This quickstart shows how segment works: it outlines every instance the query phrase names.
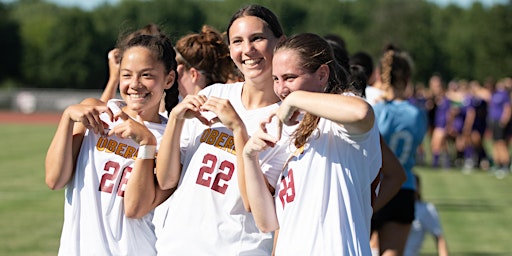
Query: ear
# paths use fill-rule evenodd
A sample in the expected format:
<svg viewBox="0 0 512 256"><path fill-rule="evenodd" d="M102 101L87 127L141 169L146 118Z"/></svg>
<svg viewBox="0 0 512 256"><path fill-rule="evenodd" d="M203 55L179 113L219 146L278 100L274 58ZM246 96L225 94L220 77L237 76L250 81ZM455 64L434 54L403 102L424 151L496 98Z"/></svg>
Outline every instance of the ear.
<svg viewBox="0 0 512 256"><path fill-rule="evenodd" d="M172 87L177 77L176 75L176 71L172 70L168 73L168 74L166 78L166 83L164 89L168 89Z"/></svg>
<svg viewBox="0 0 512 256"><path fill-rule="evenodd" d="M201 73L196 69L193 67L191 67L188 71L191 77L192 82L195 84L197 83L197 82L200 78Z"/></svg>
<svg viewBox="0 0 512 256"><path fill-rule="evenodd" d="M318 77L319 81L320 79L321 84L327 84L329 77L330 72L329 67L327 64L323 64L317 69L316 73Z"/></svg>

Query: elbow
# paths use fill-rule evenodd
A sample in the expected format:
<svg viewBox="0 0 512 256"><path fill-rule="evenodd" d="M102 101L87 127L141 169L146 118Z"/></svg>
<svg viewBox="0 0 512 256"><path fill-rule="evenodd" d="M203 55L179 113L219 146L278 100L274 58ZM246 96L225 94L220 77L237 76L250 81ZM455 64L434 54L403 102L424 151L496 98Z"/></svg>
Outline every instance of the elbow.
<svg viewBox="0 0 512 256"><path fill-rule="evenodd" d="M359 129L363 132L367 132L371 130L374 125L375 120L375 116L373 110L373 109L369 104L365 104L364 107L363 106L357 114L356 112L356 119L357 121L360 125Z"/></svg>
<svg viewBox="0 0 512 256"><path fill-rule="evenodd" d="M59 179L54 177L49 176L51 175L46 175L45 180L45 182L49 189L54 190L59 190L63 188L64 188L65 184L60 184L63 182L59 182Z"/></svg>
<svg viewBox="0 0 512 256"><path fill-rule="evenodd" d="M168 190L173 189L177 187L180 179L181 171L181 166L179 167L179 171L175 171L175 169L170 168L162 163L157 161L156 168L156 177L158 185L161 190Z"/></svg>
<svg viewBox="0 0 512 256"><path fill-rule="evenodd" d="M173 189L177 187L178 181L177 179L168 179L164 180L158 179L158 185L161 190L168 190Z"/></svg>
<svg viewBox="0 0 512 256"><path fill-rule="evenodd" d="M258 228L261 232L266 233L274 231L278 229L279 229L279 225L276 223L256 223L256 224Z"/></svg>
<svg viewBox="0 0 512 256"><path fill-rule="evenodd" d="M135 211L125 211L125 216L128 218L135 219L139 219L146 215Z"/></svg>
<svg viewBox="0 0 512 256"><path fill-rule="evenodd" d="M138 219L143 217L149 212L141 210L141 207L131 206L129 203L128 205L125 201L125 216L128 218L134 219Z"/></svg>
<svg viewBox="0 0 512 256"><path fill-rule="evenodd" d="M251 212L251 208L249 203L244 200L243 199L243 203L245 211L250 212Z"/></svg>
<svg viewBox="0 0 512 256"><path fill-rule="evenodd" d="M58 190L62 188L61 186L57 186L59 185L55 182L51 180L47 179L46 180L46 184L50 190Z"/></svg>

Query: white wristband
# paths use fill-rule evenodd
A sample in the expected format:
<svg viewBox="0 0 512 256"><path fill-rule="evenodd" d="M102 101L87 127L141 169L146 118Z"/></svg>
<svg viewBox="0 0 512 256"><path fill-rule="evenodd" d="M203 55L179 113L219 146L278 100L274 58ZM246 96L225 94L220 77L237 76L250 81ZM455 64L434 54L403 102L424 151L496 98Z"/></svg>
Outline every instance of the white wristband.
<svg viewBox="0 0 512 256"><path fill-rule="evenodd" d="M156 149L156 145L141 145L138 150L137 159L155 159Z"/></svg>

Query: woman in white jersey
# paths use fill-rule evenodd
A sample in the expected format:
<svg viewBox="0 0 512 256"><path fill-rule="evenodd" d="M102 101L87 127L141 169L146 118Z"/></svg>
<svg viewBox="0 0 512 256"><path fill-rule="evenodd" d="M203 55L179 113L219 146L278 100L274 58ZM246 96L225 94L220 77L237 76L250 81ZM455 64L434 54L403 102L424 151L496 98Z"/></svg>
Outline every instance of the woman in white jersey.
<svg viewBox="0 0 512 256"><path fill-rule="evenodd" d="M374 121L374 114L369 104L361 98L346 91L347 84L327 42L318 35L306 33L294 36L276 46L273 62L274 89L283 100L278 110L267 120L262 123L262 127L246 144L243 154L246 178L247 192L251 208L259 228L265 231L280 230L276 242L275 255L370 255L369 239L370 235L370 221L372 213L371 198L371 183L376 177L381 164L381 154L378 129ZM266 193L266 185L262 175L258 157L261 152L279 141L279 136L275 137L268 129L274 125L267 123L274 116L278 118L281 125L298 125L291 137L289 147L295 149L283 169L282 175L276 188L275 199L270 193ZM304 111L304 118L299 120Z"/></svg>
<svg viewBox="0 0 512 256"><path fill-rule="evenodd" d="M170 113L169 122L164 135L156 169L158 181L161 187L165 189L174 188L176 180L180 180L180 184L169 200L169 210L156 246L160 255L268 255L272 252L273 237L271 232L260 232L256 226L252 214L244 206L244 179L240 155L237 151L242 150L248 137L258 128L260 120L278 107L279 99L274 92L271 73L273 50L278 40L284 36L276 16L267 8L257 5L251 5L241 9L234 14L227 29L227 35L230 46L230 56L245 78L244 82L232 84L216 84L208 86L196 95L189 95ZM285 160L285 154L276 155L277 150L269 150L260 155L267 181L271 188L275 186L281 168Z"/></svg>
<svg viewBox="0 0 512 256"><path fill-rule="evenodd" d="M170 39L163 35L141 35L129 40L120 50L120 71L119 88L123 100L111 100L105 103L97 99L86 99L80 104L72 105L65 109L46 156L46 183L52 189L66 188L64 222L59 251L59 255L156 255L156 240L152 220L152 210L169 196L171 191L162 191L154 181L154 172L142 172L149 166L154 166L156 151L164 131L167 119L158 113L160 102L165 90L166 106L169 111L178 103L175 54ZM154 200L139 202L153 194Z"/></svg>

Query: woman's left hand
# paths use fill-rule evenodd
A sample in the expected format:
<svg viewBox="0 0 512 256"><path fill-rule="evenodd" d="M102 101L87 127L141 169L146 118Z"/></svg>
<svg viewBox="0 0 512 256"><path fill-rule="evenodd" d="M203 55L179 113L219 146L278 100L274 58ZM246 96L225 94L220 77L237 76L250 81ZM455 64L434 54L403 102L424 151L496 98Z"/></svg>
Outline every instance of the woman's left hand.
<svg viewBox="0 0 512 256"><path fill-rule="evenodd" d="M220 122L229 129L233 131L238 128L243 127L243 122L238 114L229 101L230 100L214 97L213 96L208 98L208 100L201 106L201 110L210 111L216 114L217 116L209 121L211 125L217 122Z"/></svg>
<svg viewBox="0 0 512 256"><path fill-rule="evenodd" d="M109 131L108 135L115 135L121 138L129 138L133 140L140 145L156 145L157 143L155 137L144 124L142 119L138 114L135 120L130 118L125 112L121 111L114 116L115 120L119 120L117 119L120 118L125 121L114 127Z"/></svg>

